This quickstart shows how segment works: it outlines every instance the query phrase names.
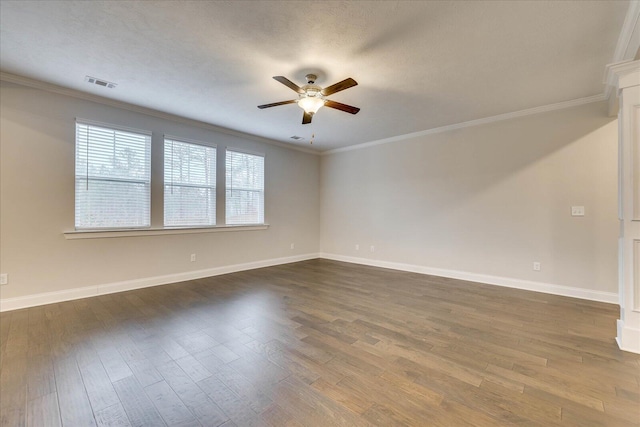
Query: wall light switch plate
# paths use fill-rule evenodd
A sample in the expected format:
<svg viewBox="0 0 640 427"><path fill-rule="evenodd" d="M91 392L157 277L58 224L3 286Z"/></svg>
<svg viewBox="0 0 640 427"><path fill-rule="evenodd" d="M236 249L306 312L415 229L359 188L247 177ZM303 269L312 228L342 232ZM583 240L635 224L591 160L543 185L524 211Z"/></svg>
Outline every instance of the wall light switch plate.
<svg viewBox="0 0 640 427"><path fill-rule="evenodd" d="M584 216L585 214L585 210L584 206L572 206L571 209L571 215L574 216Z"/></svg>
<svg viewBox="0 0 640 427"><path fill-rule="evenodd" d="M8 274L0 274L0 285L7 285L8 283Z"/></svg>

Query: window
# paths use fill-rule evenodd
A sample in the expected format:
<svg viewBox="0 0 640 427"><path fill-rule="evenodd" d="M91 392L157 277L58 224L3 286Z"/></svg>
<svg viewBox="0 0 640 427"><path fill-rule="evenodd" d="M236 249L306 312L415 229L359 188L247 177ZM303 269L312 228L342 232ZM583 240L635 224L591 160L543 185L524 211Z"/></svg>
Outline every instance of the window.
<svg viewBox="0 0 640 427"><path fill-rule="evenodd" d="M212 226L216 224L216 147L165 138L164 145L164 225L171 227L183 227Z"/></svg>
<svg viewBox="0 0 640 427"><path fill-rule="evenodd" d="M86 123L76 122L75 216L75 229L126 228L141 228L150 226L150 166L151 134L109 128Z"/></svg>
<svg viewBox="0 0 640 427"><path fill-rule="evenodd" d="M259 224L264 223L264 156L236 151L226 150L226 224Z"/></svg>

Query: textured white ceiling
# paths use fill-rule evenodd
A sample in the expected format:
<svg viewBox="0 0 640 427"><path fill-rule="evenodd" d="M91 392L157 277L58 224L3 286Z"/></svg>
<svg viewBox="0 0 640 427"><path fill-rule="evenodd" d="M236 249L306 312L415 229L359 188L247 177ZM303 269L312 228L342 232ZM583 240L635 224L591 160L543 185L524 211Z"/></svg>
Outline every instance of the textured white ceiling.
<svg viewBox="0 0 640 427"><path fill-rule="evenodd" d="M2 71L20 75L307 148L311 134L316 133L313 148L323 151L486 117L601 94L604 66L612 61L628 5L627 1L458 1L454 2L384 1L105 1L0 1L0 67ZM323 87L352 76L360 85L329 97L333 100L362 108L356 116L328 108L320 109L310 125L301 125L302 110L294 104L259 110L256 105L296 98L295 93L270 77L282 74L302 86L309 70L319 75L317 83ZM117 83L117 89L108 89L85 83L86 74ZM307 141L292 141L291 135L306 137Z"/></svg>

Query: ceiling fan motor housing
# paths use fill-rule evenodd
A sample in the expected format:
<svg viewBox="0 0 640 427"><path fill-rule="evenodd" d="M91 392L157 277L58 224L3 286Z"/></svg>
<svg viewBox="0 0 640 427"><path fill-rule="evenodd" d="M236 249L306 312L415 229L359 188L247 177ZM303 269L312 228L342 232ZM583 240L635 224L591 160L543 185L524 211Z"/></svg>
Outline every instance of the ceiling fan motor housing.
<svg viewBox="0 0 640 427"><path fill-rule="evenodd" d="M322 89L321 87L313 84L308 84L303 86L302 87L304 93L300 94L300 97L314 97L323 98L322 92L321 94Z"/></svg>

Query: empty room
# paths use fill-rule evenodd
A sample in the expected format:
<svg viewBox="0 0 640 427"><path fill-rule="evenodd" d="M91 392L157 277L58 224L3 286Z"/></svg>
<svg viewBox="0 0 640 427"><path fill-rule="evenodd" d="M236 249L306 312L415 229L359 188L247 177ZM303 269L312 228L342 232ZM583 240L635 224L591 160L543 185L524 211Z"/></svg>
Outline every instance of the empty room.
<svg viewBox="0 0 640 427"><path fill-rule="evenodd" d="M640 1L0 1L0 426L46 426L303 426L640 426Z"/></svg>

